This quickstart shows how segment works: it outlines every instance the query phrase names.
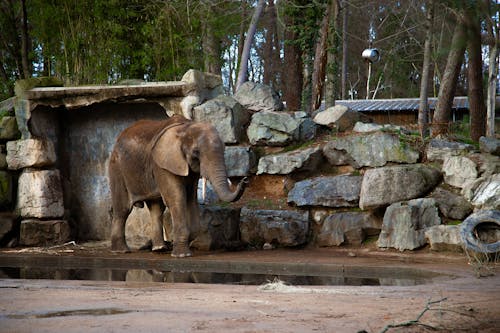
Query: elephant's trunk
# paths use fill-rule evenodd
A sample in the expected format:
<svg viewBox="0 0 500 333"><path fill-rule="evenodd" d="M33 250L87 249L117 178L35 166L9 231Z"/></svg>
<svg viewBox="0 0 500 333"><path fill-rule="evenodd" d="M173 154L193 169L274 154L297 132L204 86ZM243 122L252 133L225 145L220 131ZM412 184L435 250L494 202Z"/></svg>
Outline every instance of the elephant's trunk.
<svg viewBox="0 0 500 333"><path fill-rule="evenodd" d="M202 175L206 177L210 182L219 198L223 201L228 202L233 202L238 200L242 195L247 184L248 184L248 180L246 177L241 180L233 192L230 187L225 166L223 157L216 161L212 160L208 167L204 168ZM201 162L203 166L203 161L201 161Z"/></svg>
<svg viewBox="0 0 500 333"><path fill-rule="evenodd" d="M228 179L225 174L225 169L224 172L218 172L215 177L207 176L219 198L223 201L228 202L232 202L236 201L240 199L249 180L246 177L241 180L234 191L231 190Z"/></svg>

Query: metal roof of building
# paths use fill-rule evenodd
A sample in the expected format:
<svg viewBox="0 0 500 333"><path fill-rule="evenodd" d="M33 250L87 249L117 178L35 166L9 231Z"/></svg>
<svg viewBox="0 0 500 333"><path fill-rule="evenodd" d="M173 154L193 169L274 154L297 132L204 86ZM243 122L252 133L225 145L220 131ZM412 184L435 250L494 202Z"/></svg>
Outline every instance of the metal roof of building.
<svg viewBox="0 0 500 333"><path fill-rule="evenodd" d="M385 99L363 100L337 100L335 104L344 105L355 111L365 112L382 111L418 111L419 105L419 98L402 98L398 99ZM455 97L452 109L469 109L468 97ZM434 110L437 103L437 98L429 98L428 101L430 110Z"/></svg>

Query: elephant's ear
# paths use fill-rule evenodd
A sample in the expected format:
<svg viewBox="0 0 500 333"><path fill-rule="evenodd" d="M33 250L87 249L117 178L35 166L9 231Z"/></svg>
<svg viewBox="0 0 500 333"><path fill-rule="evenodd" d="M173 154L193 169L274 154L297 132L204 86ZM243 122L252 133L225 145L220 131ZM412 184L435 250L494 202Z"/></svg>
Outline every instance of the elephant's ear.
<svg viewBox="0 0 500 333"><path fill-rule="evenodd" d="M178 132L174 127L165 131L156 141L153 146L152 155L154 162L160 167L180 176L187 176L189 172L189 166L181 147L181 141L178 136Z"/></svg>

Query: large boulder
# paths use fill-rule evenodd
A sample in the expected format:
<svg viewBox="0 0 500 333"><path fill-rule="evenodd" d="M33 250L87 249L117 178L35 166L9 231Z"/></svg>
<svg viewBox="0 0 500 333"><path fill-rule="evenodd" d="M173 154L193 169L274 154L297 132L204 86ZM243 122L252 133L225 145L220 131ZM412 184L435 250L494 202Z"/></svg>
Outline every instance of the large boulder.
<svg viewBox="0 0 500 333"><path fill-rule="evenodd" d="M473 206L462 196L449 191L439 187L431 194L431 197L435 199L441 213L444 217L455 220L462 220L468 216L473 210Z"/></svg>
<svg viewBox="0 0 500 333"><path fill-rule="evenodd" d="M377 132L372 134L351 136L336 139L328 142L323 149L324 154L332 165L342 165L342 163L349 162L354 168L360 168L365 166L372 167L377 167L385 165L389 162L406 163L416 163L419 157L419 153L407 146L402 144L398 137L387 133Z"/></svg>
<svg viewBox="0 0 500 333"><path fill-rule="evenodd" d="M12 116L3 116L5 117L0 117L0 141L4 141L13 140L17 139L20 135L20 133L18 129L16 118Z"/></svg>
<svg viewBox="0 0 500 333"><path fill-rule="evenodd" d="M16 97L11 97L0 102L0 116L2 115L9 116L14 114L15 113L15 109Z"/></svg>
<svg viewBox="0 0 500 333"><path fill-rule="evenodd" d="M476 163L478 171L479 177L487 177L496 174L500 173L500 157L486 153L473 153L466 156Z"/></svg>
<svg viewBox="0 0 500 333"><path fill-rule="evenodd" d="M426 244L425 232L428 227L441 224L437 208L434 199L430 198L424 199L416 199L405 202L400 202L390 205L386 210L384 215L381 233L377 242L377 246L383 248L395 248L401 250L411 250L419 248Z"/></svg>
<svg viewBox="0 0 500 333"><path fill-rule="evenodd" d="M480 178L467 184L462 190L462 195L473 204L475 208L480 209L489 209L500 210L500 174L496 174L494 175Z"/></svg>
<svg viewBox="0 0 500 333"><path fill-rule="evenodd" d="M256 113L252 117L251 122L247 130L247 135L250 142L253 145L284 146L300 139L300 130L303 120L295 118L295 113L275 112L265 111Z"/></svg>
<svg viewBox="0 0 500 333"><path fill-rule="evenodd" d="M434 189L441 179L441 172L434 167L423 164L410 164L408 165L402 165L368 169L364 175L361 187L359 205L360 209L368 209L375 208L392 204L396 202L403 201L425 196L429 192Z"/></svg>
<svg viewBox="0 0 500 333"><path fill-rule="evenodd" d="M55 218L61 218L64 214L63 194L60 174L58 170L43 170L25 169L19 177L18 199L17 205L21 216L25 218L38 218L42 219Z"/></svg>
<svg viewBox="0 0 500 333"><path fill-rule="evenodd" d="M241 244L239 227L240 219L240 208L229 208L213 206L210 207L206 206L201 208L200 225L200 230L194 241L190 245L197 249L206 251L220 249L233 249L238 248Z"/></svg>
<svg viewBox="0 0 500 333"><path fill-rule="evenodd" d="M302 245L306 243L309 230L309 213L306 211L302 212L287 210L253 210L246 208L242 208L240 216L240 225L241 239L244 243L256 246L261 246L266 243L278 246L290 247Z"/></svg>
<svg viewBox="0 0 500 333"><path fill-rule="evenodd" d="M193 118L195 121L206 122L210 123L215 126L222 140L226 143L232 144L240 142L245 138L245 126L248 122L250 118L247 110L243 109L239 103L231 97L221 95L193 108Z"/></svg>
<svg viewBox="0 0 500 333"><path fill-rule="evenodd" d="M449 156L444 158L442 169L444 176L444 180L446 183L455 187L462 188L468 183L478 178L478 174L477 167L476 163L469 158L464 156Z"/></svg>
<svg viewBox="0 0 500 333"><path fill-rule="evenodd" d="M182 113L187 119L193 119L193 109L205 101L213 98L224 93L222 80L221 76L196 70L190 69L182 77L181 81L188 83L191 88L185 93L188 95L181 99L180 105ZM167 112L170 117L173 112Z"/></svg>
<svg viewBox="0 0 500 333"><path fill-rule="evenodd" d="M297 182L288 194L288 203L299 207L306 206L341 207L354 207L358 205L361 183L363 177L350 175L341 175L337 176L330 176L318 177Z"/></svg>
<svg viewBox="0 0 500 333"><path fill-rule="evenodd" d="M277 93L269 86L263 84L247 81L240 86L234 96L235 99L242 105L249 110L257 112L262 111L280 111L284 109L284 106Z"/></svg>
<svg viewBox="0 0 500 333"><path fill-rule="evenodd" d="M321 112L317 113L313 119L315 123L335 129L338 131L343 131L352 130L355 125L358 121L366 122L370 122L370 118L360 113L352 110L345 106L341 105L336 105Z"/></svg>
<svg viewBox="0 0 500 333"><path fill-rule="evenodd" d="M375 235L379 234L381 227L381 221L375 217L372 213L366 212L339 212L327 216L321 223L317 233L315 242L317 246L323 247L338 246L342 244L356 245L359 246L364 241L367 236Z"/></svg>
<svg viewBox="0 0 500 333"><path fill-rule="evenodd" d="M6 159L9 169L15 170L32 167L33 168L49 167L54 165L56 161L56 155L54 146L51 141L42 139L28 139L24 140L11 141L7 142L7 155Z"/></svg>
<svg viewBox="0 0 500 333"><path fill-rule="evenodd" d="M134 207L128 217L125 228L125 233L126 241L129 247L133 249L138 249L148 247L151 243L151 233L152 235L151 226L151 217L149 211L147 207L142 208ZM168 209L167 212L168 215Z"/></svg>
<svg viewBox="0 0 500 333"><path fill-rule="evenodd" d="M468 144L457 142L453 142L440 139L434 138L429 143L426 148L426 152L427 160L432 161L443 161L446 157L453 156L461 156L466 154L474 150L474 146Z"/></svg>
<svg viewBox="0 0 500 333"><path fill-rule="evenodd" d="M489 153L493 155L500 156L500 140L496 138L485 137L483 136L479 138L480 150L483 152Z"/></svg>
<svg viewBox="0 0 500 333"><path fill-rule="evenodd" d="M318 125L314 122L306 112L300 111L296 111L298 112L293 113L294 119L299 122L299 129L298 140L302 142L312 140L316 135Z"/></svg>
<svg viewBox="0 0 500 333"><path fill-rule="evenodd" d="M460 235L460 225L436 225L426 229L425 234L426 239L430 246L431 250L438 251L442 251L463 252L463 242Z"/></svg>
<svg viewBox="0 0 500 333"><path fill-rule="evenodd" d="M381 131L383 130L397 132L402 132L404 133L409 132L403 127L391 124L386 124L366 123L357 121L353 129L353 132L361 133L365 133Z"/></svg>
<svg viewBox="0 0 500 333"><path fill-rule="evenodd" d="M256 161L255 155L250 147L238 146L229 146L225 148L224 156L227 173L229 177L238 177L249 176L253 171L255 167Z"/></svg>
<svg viewBox="0 0 500 333"><path fill-rule="evenodd" d="M313 170L316 169L319 164L322 160L322 155L320 147L314 147L312 148L301 149L293 151L277 154L263 156L259 160L257 174L289 174L295 171Z"/></svg>

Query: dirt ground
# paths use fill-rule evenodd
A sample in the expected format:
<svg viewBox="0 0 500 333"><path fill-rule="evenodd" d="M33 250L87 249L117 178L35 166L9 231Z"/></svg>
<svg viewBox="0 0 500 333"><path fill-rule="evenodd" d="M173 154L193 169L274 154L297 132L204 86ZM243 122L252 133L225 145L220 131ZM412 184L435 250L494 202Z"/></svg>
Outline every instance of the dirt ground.
<svg viewBox="0 0 500 333"><path fill-rule="evenodd" d="M295 265L306 267L341 267L343 271L355 267L380 267L397 269L408 268L443 274L426 284L406 286L295 286L278 283L257 286L117 281L25 280L0 278L0 332L318 332L464 332L498 332L500 328L500 279L498 267L492 267L498 274L478 279L464 255L431 253L427 250L408 253L362 249L315 249L198 253L191 259L173 259L168 256L143 252L124 254L112 254L104 248L86 248L80 245L76 250L24 249L0 250L0 265L13 256L28 256L30 261L46 258L53 260L84 258L86 262L102 259L114 264L125 263L151 265L172 264L199 263L213 264L224 263L229 267L246 264L251 268L258 264Z"/></svg>

